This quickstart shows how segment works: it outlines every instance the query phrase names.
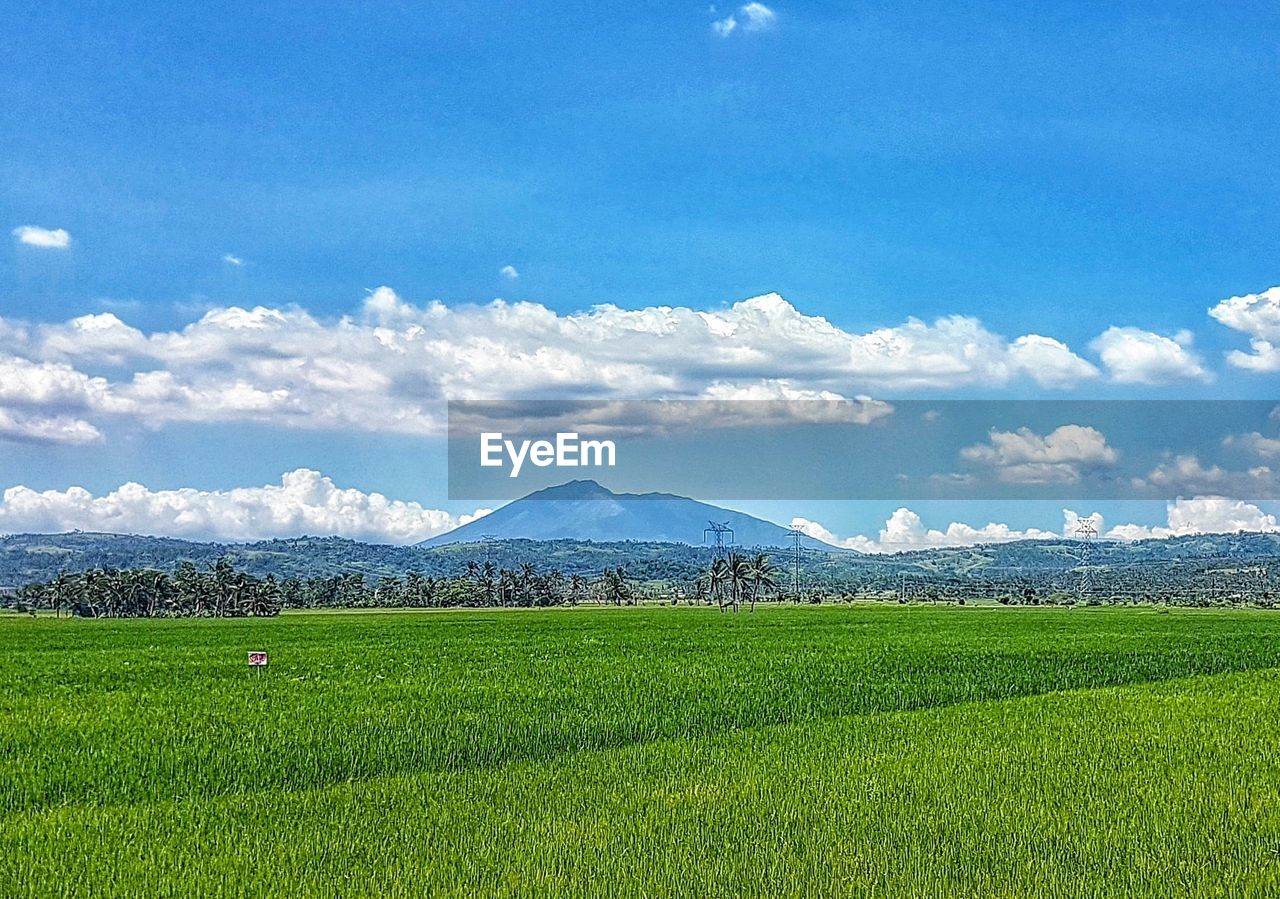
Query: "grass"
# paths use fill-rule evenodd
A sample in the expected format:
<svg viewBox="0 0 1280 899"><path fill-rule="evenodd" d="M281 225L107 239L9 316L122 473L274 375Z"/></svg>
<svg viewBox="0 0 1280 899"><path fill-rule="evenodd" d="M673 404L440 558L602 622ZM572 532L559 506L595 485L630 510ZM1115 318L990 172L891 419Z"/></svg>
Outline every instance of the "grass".
<svg viewBox="0 0 1280 899"><path fill-rule="evenodd" d="M863 607L774 609L737 617L689 609L312 616L237 622L109 622L5 620L0 634L0 895L425 895L675 895L1058 896L1277 895L1280 886L1280 673L1280 617L1264 613ZM271 671L254 678L244 667L247 648L271 649Z"/></svg>

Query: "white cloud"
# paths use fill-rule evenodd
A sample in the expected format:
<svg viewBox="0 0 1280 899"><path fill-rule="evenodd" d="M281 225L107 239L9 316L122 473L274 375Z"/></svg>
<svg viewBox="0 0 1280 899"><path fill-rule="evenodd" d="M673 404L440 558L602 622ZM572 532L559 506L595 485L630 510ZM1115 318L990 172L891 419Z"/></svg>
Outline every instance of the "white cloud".
<svg viewBox="0 0 1280 899"><path fill-rule="evenodd" d="M1002 523L993 522L977 527L961 522L952 522L943 530L925 528L919 514L903 506L893 512L875 539L860 535L846 538L841 538L816 521L799 517L793 519L791 525L809 536L837 546L868 553L894 553L940 547L953 547L1005 542L1027 539L1050 539L1061 536L1053 532L1036 529L1019 530Z"/></svg>
<svg viewBox="0 0 1280 899"><path fill-rule="evenodd" d="M1135 480L1135 488L1142 489L1150 485L1166 495L1177 493L1228 494L1262 496L1275 495L1275 484L1272 470L1266 466L1258 466L1242 471L1225 469L1217 465L1204 466L1195 453L1178 455L1157 465L1145 478Z"/></svg>
<svg viewBox="0 0 1280 899"><path fill-rule="evenodd" d="M1259 293L1231 297L1220 302L1209 310L1210 316L1229 328L1254 336L1270 340L1280 340L1280 285Z"/></svg>
<svg viewBox="0 0 1280 899"><path fill-rule="evenodd" d="M1055 339L1038 335L1025 335L1016 339L1010 346L1010 360L1014 367L1031 375L1038 385L1054 388L1068 388L1080 382L1099 378L1099 371L1095 366L1075 354L1063 343Z"/></svg>
<svg viewBox="0 0 1280 899"><path fill-rule="evenodd" d="M711 26L714 33L722 37L727 37L735 31L737 27L737 20L732 14L726 18L714 21Z"/></svg>
<svg viewBox="0 0 1280 899"><path fill-rule="evenodd" d="M1251 353L1235 350L1227 352L1228 363L1237 367L1260 372L1280 371L1280 349L1275 345L1280 339L1280 287L1273 287L1260 293L1231 297L1220 302L1209 310L1209 315L1227 327L1250 336Z"/></svg>
<svg viewBox="0 0 1280 899"><path fill-rule="evenodd" d="M16 227L12 232L21 244L44 249L68 249L71 242L71 235L64 229L48 229L31 225Z"/></svg>
<svg viewBox="0 0 1280 899"><path fill-rule="evenodd" d="M38 492L21 485L5 489L0 506L0 529L10 532L58 532L72 529L240 541L311 534L399 544L413 543L445 532L488 513L483 509L469 515L456 516L412 502L391 500L381 494L341 488L315 470L300 469L284 474L280 484L218 491L202 491L193 489L153 490L132 482L102 496L95 496L83 488Z"/></svg>
<svg viewBox="0 0 1280 899"><path fill-rule="evenodd" d="M1133 327L1118 327L1112 326L1091 343L1091 348L1098 353L1109 373L1111 380L1118 383L1158 385L1182 381L1211 381L1213 375L1204 368L1198 356L1190 350L1193 338L1190 332L1182 331L1171 338Z"/></svg>
<svg viewBox="0 0 1280 899"><path fill-rule="evenodd" d="M495 301L484 306L410 305L385 286L369 293L359 315L325 321L298 307L215 308L178 330L145 333L110 313L82 316L61 324L36 324L0 319L0 375L6 366L42 386L17 391L49 417L82 408L98 428L112 415L162 427L167 422L255 421L278 427L417 434L438 433L443 426L443 398L577 397L690 399L764 390L778 397L845 397L877 391L988 389L1021 382L1052 389L1070 385L1074 375L1088 377L1093 368L1056 340L1032 334L1008 341L972 317L950 316L928 323L916 319L863 333L845 331L823 318L802 313L775 293L712 310L662 306L628 310L607 304L563 316L537 303ZM0 378L0 405L11 381Z"/></svg>
<svg viewBox="0 0 1280 899"><path fill-rule="evenodd" d="M1190 535L1206 533L1267 532L1280 531L1276 517L1249 503L1216 495L1206 495L1185 499L1180 497L1167 505L1167 525L1152 527L1134 524L1119 525L1108 532L1107 536L1115 539L1134 540Z"/></svg>
<svg viewBox="0 0 1280 899"><path fill-rule="evenodd" d="M0 404L12 407L18 406L55 413L67 411L112 412L124 409L112 396L110 383L105 378L89 377L64 363L54 362L34 362L21 358L0 355Z"/></svg>
<svg viewBox="0 0 1280 899"><path fill-rule="evenodd" d="M127 359L145 351L147 340L142 332L127 325L113 312L77 316L59 327L46 327L43 331L44 339L38 350L41 357L63 361L79 358L95 359L114 365L124 365Z"/></svg>
<svg viewBox="0 0 1280 899"><path fill-rule="evenodd" d="M244 259L229 253L223 255L222 260L225 263L236 267L240 267L244 265Z"/></svg>
<svg viewBox="0 0 1280 899"><path fill-rule="evenodd" d="M1079 480L1083 471L1113 465L1117 459L1117 452L1107 444L1104 434L1091 427L1070 424L1061 426L1046 435L1039 435L1024 427L1012 432L991 430L988 443L965 447L960 452L961 457L969 461L993 467L999 479L1008 483L1032 484L1049 483L1071 483Z"/></svg>
<svg viewBox="0 0 1280 899"><path fill-rule="evenodd" d="M1061 533L1033 528L1020 530L1003 523L993 522L977 527L961 522L951 522L944 530L926 528L917 513L905 507L897 509L886 522L876 539L864 536L840 537L818 522L798 517L792 520L791 525L811 537L834 545L869 553L894 553L942 547L956 547L1027 540L1075 538L1081 521L1091 521L1097 534L1116 540L1134 540L1214 533L1233 533L1241 531L1280 532L1276 517L1249 503L1209 494L1188 499L1180 498L1166 504L1167 525L1120 524L1104 532L1104 518L1097 511L1085 517L1070 509L1063 509L1063 528Z"/></svg>
<svg viewBox="0 0 1280 899"><path fill-rule="evenodd" d="M770 29L776 23L776 15L773 10L758 2L751 2L740 7L738 12L744 19L743 29L747 31L758 31Z"/></svg>
<svg viewBox="0 0 1280 899"><path fill-rule="evenodd" d="M505 265L500 270L500 275L509 280L514 280L518 279L520 275L518 270L512 265Z"/></svg>
<svg viewBox="0 0 1280 899"><path fill-rule="evenodd" d="M34 416L0 406L0 439L22 442L69 445L83 445L101 442L103 434L89 422L68 416Z"/></svg>
<svg viewBox="0 0 1280 899"><path fill-rule="evenodd" d="M777 16L773 10L761 3L752 2L739 7L735 13L712 23L712 31L721 37L728 37L741 27L744 32L757 32L771 29L776 24Z"/></svg>
<svg viewBox="0 0 1280 899"><path fill-rule="evenodd" d="M1253 432L1244 434L1230 435L1223 440L1223 447L1240 448L1254 455L1264 458L1275 458L1280 455L1280 438L1274 437L1268 437L1258 432Z"/></svg>

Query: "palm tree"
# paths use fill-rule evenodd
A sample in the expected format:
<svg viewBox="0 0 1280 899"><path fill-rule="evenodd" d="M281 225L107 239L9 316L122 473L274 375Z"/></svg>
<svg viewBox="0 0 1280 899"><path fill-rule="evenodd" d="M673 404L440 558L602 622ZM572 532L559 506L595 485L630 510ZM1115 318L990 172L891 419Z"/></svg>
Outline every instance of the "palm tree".
<svg viewBox="0 0 1280 899"><path fill-rule="evenodd" d="M604 591L605 599L613 601L615 605L621 606L624 601L629 599L629 591L626 580L626 573L624 568L620 566L616 568L606 569L602 572L601 583Z"/></svg>
<svg viewBox="0 0 1280 899"><path fill-rule="evenodd" d="M500 570L499 575L499 590L500 604L504 605L511 604L513 605L518 584L517 576L515 572L505 568Z"/></svg>
<svg viewBox="0 0 1280 899"><path fill-rule="evenodd" d="M543 583L545 595L545 601L547 605L558 605L563 601L564 575L559 569L553 569L543 579Z"/></svg>
<svg viewBox="0 0 1280 899"><path fill-rule="evenodd" d="M65 572L59 572L52 584L52 595L51 599L55 612L55 617L60 617L61 608L65 605L69 607L74 596L74 583L67 576Z"/></svg>
<svg viewBox="0 0 1280 899"><path fill-rule="evenodd" d="M266 578L255 585L256 589L253 591L251 613L255 616L273 616L279 613L281 602L281 590L273 574L268 574Z"/></svg>
<svg viewBox="0 0 1280 899"><path fill-rule="evenodd" d="M485 593L485 597L487 604L492 605L494 602L494 593L497 581L498 572L497 568L492 561L487 560L483 565L480 576Z"/></svg>
<svg viewBox="0 0 1280 899"><path fill-rule="evenodd" d="M718 603L721 611L725 610L724 589L729 581L729 575L728 564L724 558L716 558L712 564L707 574L707 582L710 596L714 597Z"/></svg>
<svg viewBox="0 0 1280 899"><path fill-rule="evenodd" d="M98 600L98 571L90 570L84 574L83 582L84 588L82 594L88 610L88 617L100 617L100 606Z"/></svg>
<svg viewBox="0 0 1280 899"><path fill-rule="evenodd" d="M764 589L776 589L777 585L776 580L777 568L771 563L767 554L760 553L755 556L751 564L751 595L750 610L753 611L757 598Z"/></svg>
<svg viewBox="0 0 1280 899"><path fill-rule="evenodd" d="M536 566L532 563L526 562L521 564L519 572L519 581L522 597L522 604L527 605L533 605L532 596L532 588L537 575Z"/></svg>
<svg viewBox="0 0 1280 899"><path fill-rule="evenodd" d="M147 571L144 585L147 595L147 604L146 613L147 617L155 617L164 612L171 601L173 593L173 584L171 578L163 571Z"/></svg>
<svg viewBox="0 0 1280 899"><path fill-rule="evenodd" d="M422 574L417 571L409 571L405 577L405 594L404 605L411 607L420 607L424 604L423 599L423 590L424 582Z"/></svg>
<svg viewBox="0 0 1280 899"><path fill-rule="evenodd" d="M732 553L726 563L733 609L736 614L739 609L739 605L742 594L747 587L751 576L751 563L743 556L737 553Z"/></svg>

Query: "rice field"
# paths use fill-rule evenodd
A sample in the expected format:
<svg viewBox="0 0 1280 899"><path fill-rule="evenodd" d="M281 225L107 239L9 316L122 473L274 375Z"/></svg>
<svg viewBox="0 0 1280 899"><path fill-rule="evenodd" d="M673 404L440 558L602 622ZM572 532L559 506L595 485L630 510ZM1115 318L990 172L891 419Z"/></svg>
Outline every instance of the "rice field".
<svg viewBox="0 0 1280 899"><path fill-rule="evenodd" d="M701 608L313 615L237 621L88 621L0 618L0 896L336 895L685 896L1275 896L1280 887L1280 615L1259 612L858 606L770 609L731 617ZM268 649L271 668L255 675L245 664L250 649Z"/></svg>

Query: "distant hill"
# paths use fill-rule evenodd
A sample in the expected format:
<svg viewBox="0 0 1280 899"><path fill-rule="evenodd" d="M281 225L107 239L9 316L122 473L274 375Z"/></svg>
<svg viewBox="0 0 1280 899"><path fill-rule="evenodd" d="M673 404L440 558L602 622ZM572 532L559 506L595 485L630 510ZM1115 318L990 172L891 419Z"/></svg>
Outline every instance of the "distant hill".
<svg viewBox="0 0 1280 899"><path fill-rule="evenodd" d="M711 560L711 548L681 544L631 541L604 543L564 540L546 541L506 540L489 543L456 543L430 548L363 543L338 537L304 537L240 543L199 542L137 535L77 532L61 534L25 534L0 536L0 586L15 586L94 568L153 568L171 572L184 562L208 567L224 556L237 567L257 576L274 575L278 578L360 574L370 580L415 571L427 576L448 577L465 574L468 563L489 560L500 567L513 568L532 562L541 570L556 568L567 574L595 575L607 567L625 566L632 577L642 580L695 577Z"/></svg>
<svg viewBox="0 0 1280 899"><path fill-rule="evenodd" d="M507 504L489 515L419 544L425 547L480 541L485 534L499 540L572 540L598 542L632 541L701 544L709 521L727 523L733 530L733 541L741 547L786 547L792 542L787 528L759 518L673 494L657 493L638 494L614 493L593 480L578 480L541 490Z"/></svg>
<svg viewBox="0 0 1280 899"><path fill-rule="evenodd" d="M681 542L496 539L485 543L477 533L468 540L426 547L368 544L335 537L304 537L241 543L210 543L144 536L76 532L56 535L23 534L0 537L0 586L15 586L92 568L148 567L171 571L186 560L205 567L224 556L250 574L282 578L358 574L370 581L415 571L427 576L454 577L466 573L468 563L490 560L499 567L513 569L530 562L541 571L558 570L567 575L596 576L605 568L621 566L637 581L690 581L706 568L713 556L710 547ZM981 593L983 583L1017 581L1069 588L1080 583L1082 566L1090 569L1093 583L1125 590L1140 584L1155 588L1176 582L1195 583L1208 592L1229 590L1231 584L1256 583L1260 577L1280 585L1280 534L1241 533L1191 536L1126 543L1099 540L1084 548L1078 541L1048 540L926 550L883 556L834 551L808 540L801 564L806 584L883 592L907 585L968 583ZM769 550L785 578L791 567L788 549Z"/></svg>

